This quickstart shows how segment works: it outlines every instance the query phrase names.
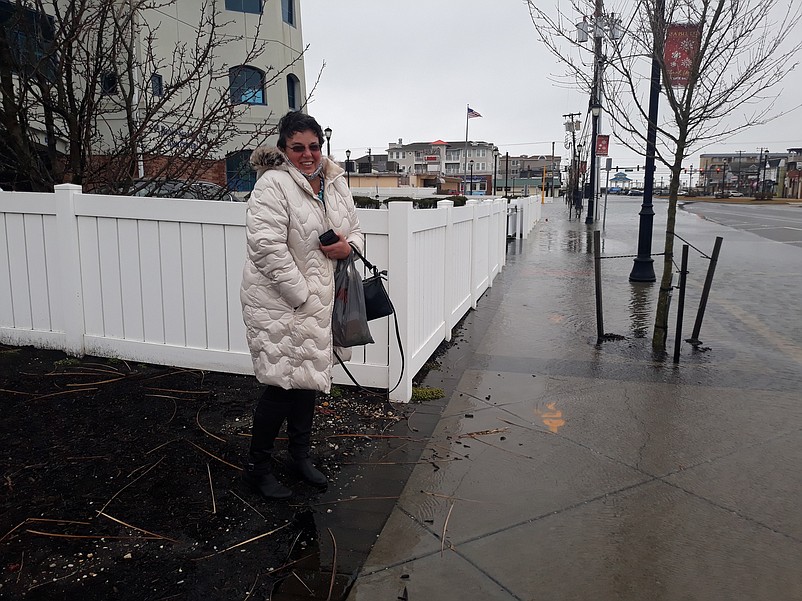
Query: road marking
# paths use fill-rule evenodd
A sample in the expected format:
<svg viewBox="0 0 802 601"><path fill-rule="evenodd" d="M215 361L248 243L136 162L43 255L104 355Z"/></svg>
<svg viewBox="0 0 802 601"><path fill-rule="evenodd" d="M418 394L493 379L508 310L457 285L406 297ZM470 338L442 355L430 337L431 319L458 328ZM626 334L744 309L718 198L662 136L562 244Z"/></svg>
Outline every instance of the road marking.
<svg viewBox="0 0 802 601"><path fill-rule="evenodd" d="M768 329L763 322L734 304L728 301L722 300L715 301L742 323L756 334L762 337L778 350L802 366L802 349L796 344L782 335Z"/></svg>
<svg viewBox="0 0 802 601"><path fill-rule="evenodd" d="M751 218L786 222L791 221L797 221L799 215L795 214L781 217L777 217L764 214L756 214L752 211L745 213L741 213L733 211L709 209L705 214L710 218L711 216L722 215L735 216L743 218L746 217Z"/></svg>

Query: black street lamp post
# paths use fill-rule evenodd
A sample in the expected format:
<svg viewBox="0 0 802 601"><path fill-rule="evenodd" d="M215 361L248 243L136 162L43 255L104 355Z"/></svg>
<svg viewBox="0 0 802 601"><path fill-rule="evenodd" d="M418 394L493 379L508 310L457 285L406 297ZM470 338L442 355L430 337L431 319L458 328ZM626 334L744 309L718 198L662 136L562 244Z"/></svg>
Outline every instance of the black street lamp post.
<svg viewBox="0 0 802 601"><path fill-rule="evenodd" d="M349 189L350 187L350 180L351 164L350 159L351 153L350 149L347 149L345 155L346 153L346 168L347 182Z"/></svg>
<svg viewBox="0 0 802 601"><path fill-rule="evenodd" d="M324 135L326 139L327 149L327 157L331 157L330 148L330 140L332 133L332 129L328 127L324 129Z"/></svg>
<svg viewBox="0 0 802 601"><path fill-rule="evenodd" d="M472 196L474 191L473 176L473 169L474 161L470 159L470 195Z"/></svg>
<svg viewBox="0 0 802 601"><path fill-rule="evenodd" d="M630 282L655 282L656 278L651 253L653 224L654 220L653 193L656 147L656 140L661 84L661 61L659 57L661 53L661 48L655 36L653 42L648 115L643 200L639 217L639 229L637 253L629 278ZM658 21L658 25L662 26L665 20L665 5L664 0L657 0L656 4L655 17Z"/></svg>
<svg viewBox="0 0 802 601"><path fill-rule="evenodd" d="M493 149L494 161L493 184L493 195L495 196L497 191L497 187L496 183L497 179L497 171L499 151L498 147L494 146Z"/></svg>
<svg viewBox="0 0 802 601"><path fill-rule="evenodd" d="M505 197L510 198L508 182L509 176L509 152L506 152L505 157L506 161L505 172Z"/></svg>

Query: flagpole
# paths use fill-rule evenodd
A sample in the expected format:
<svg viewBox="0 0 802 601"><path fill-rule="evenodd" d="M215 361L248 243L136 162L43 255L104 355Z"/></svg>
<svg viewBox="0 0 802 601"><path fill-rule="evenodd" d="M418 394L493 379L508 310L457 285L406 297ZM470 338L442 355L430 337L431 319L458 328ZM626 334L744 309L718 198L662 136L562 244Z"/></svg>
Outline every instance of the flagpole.
<svg viewBox="0 0 802 601"><path fill-rule="evenodd" d="M463 195L465 195L467 178L467 160L468 138L469 110L469 105L466 105L466 132L465 136L464 159L463 184Z"/></svg>

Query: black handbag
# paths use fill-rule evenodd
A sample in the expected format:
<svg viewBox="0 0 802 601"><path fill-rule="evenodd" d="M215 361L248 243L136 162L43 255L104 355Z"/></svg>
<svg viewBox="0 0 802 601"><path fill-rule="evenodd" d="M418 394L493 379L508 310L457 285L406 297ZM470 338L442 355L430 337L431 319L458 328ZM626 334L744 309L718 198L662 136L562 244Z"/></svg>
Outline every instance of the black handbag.
<svg viewBox="0 0 802 601"><path fill-rule="evenodd" d="M385 288L383 282L386 278L387 271L379 271L377 267L368 261L357 249L353 244L350 244L356 256L362 260L365 265L373 274L363 280L363 285L367 320L369 321L388 316L394 313L394 308Z"/></svg>
<svg viewBox="0 0 802 601"><path fill-rule="evenodd" d="M378 270L376 266L371 263L351 244L353 252L373 274L367 278L363 279L363 286L367 319L369 321L392 315L394 319L395 332L401 358L401 372L398 380L393 388L389 390L387 394L394 391L401 383L405 369L405 357L397 318L394 307L384 286L383 282L386 278L387 272ZM376 393L361 386L352 375L335 350L334 354L337 360L351 381L360 389L372 395Z"/></svg>

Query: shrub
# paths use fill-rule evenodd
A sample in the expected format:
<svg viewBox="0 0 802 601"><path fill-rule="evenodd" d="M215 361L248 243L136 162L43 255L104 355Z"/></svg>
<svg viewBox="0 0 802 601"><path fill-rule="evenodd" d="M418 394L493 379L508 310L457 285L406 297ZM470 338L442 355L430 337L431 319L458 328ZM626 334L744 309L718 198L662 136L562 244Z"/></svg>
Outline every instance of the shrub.
<svg viewBox="0 0 802 601"><path fill-rule="evenodd" d="M381 208L381 201L371 197L365 196L353 196L354 203L357 208L364 208L377 209Z"/></svg>
<svg viewBox="0 0 802 601"><path fill-rule="evenodd" d="M437 199L429 198L423 199L417 199L414 204L415 208L422 209L427 209L436 208Z"/></svg>
<svg viewBox="0 0 802 601"><path fill-rule="evenodd" d="M454 202L454 206L457 207L461 206L465 206L467 199L467 197L460 195L454 195L448 197L447 200L450 200Z"/></svg>

